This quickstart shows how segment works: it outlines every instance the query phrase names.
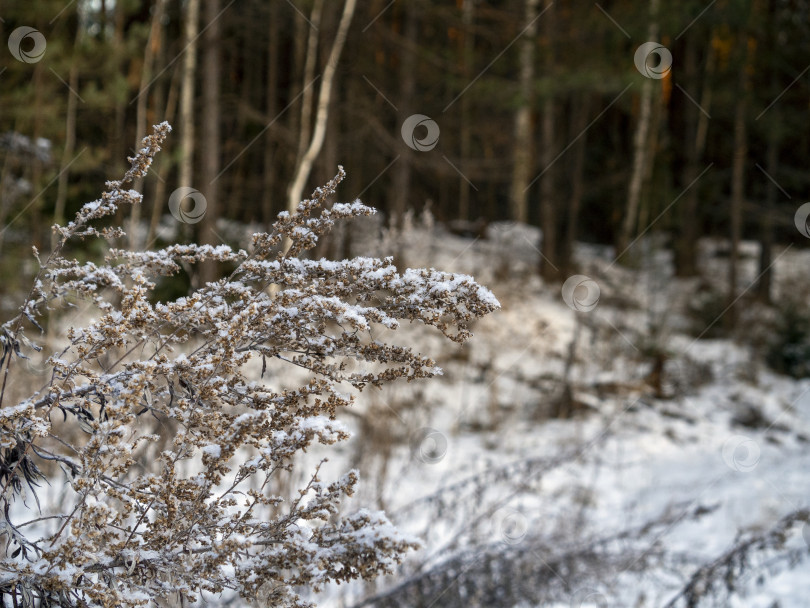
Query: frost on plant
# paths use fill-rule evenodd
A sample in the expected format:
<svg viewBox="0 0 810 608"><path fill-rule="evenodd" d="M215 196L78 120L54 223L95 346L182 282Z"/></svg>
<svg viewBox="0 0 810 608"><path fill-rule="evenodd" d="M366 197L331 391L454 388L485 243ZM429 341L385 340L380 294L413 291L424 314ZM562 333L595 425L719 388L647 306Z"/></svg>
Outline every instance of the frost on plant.
<svg viewBox="0 0 810 608"><path fill-rule="evenodd" d="M334 415L354 399L338 388L376 386L401 378L411 380L441 373L433 361L405 346L375 340L379 328L397 329L403 321L431 325L458 343L470 337L469 323L499 307L493 295L470 277L423 269L398 272L391 259L358 258L341 261L299 259L337 220L374 213L360 202L323 207L344 175L343 170L291 213L280 214L270 233L253 235L251 252L223 246L174 245L158 251L109 250L102 264L65 258L62 253L68 240L122 237L122 230L99 225L120 206L140 203L141 195L128 187L147 170L171 128L163 122L146 138L122 180L109 182L100 199L84 205L70 224L54 227L60 242L41 267L19 314L1 326L0 499L5 552L0 578L3 605L78 606L133 606L171 597L194 603L206 591L206 602L235 595L262 605L304 606L294 588L318 589L327 582L369 578L389 571L417 541L395 531L383 513L364 510L341 516L338 503L359 483L355 470L331 482L320 480L317 469L291 500L272 494L274 478L293 467L295 455L313 443L332 444L349 436ZM13 379L55 303L78 297L91 302L97 312L87 326L71 328L61 351L51 355L46 386L9 404ZM155 302L156 281L202 260L215 260L235 269L227 276L174 301ZM36 490L46 468L64 476L50 483L66 485L61 505L39 505ZM273 387L269 369L306 369L306 380L294 388ZM360 364L352 373L345 371L349 358Z"/></svg>

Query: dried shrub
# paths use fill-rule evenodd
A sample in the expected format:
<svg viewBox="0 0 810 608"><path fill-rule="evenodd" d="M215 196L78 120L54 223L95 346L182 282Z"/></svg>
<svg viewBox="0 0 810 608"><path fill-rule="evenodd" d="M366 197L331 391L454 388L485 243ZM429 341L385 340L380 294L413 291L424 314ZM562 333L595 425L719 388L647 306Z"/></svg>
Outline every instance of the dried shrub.
<svg viewBox="0 0 810 608"><path fill-rule="evenodd" d="M0 498L7 555L0 566L0 601L13 605L68 606L135 606L172 598L194 603L205 591L208 604L234 596L272 606L306 606L294 588L320 589L326 582L370 578L389 571L418 542L397 532L383 513L364 510L341 516L339 502L354 491L359 477L354 470L327 484L315 473L290 500L270 494L274 478L293 468L296 455L314 443L331 444L349 436L335 416L354 399L338 389L344 384L359 390L401 379L427 378L441 372L434 362L406 346L375 341L375 328L397 329L404 320L432 326L457 343L469 338L469 323L499 307L493 295L470 277L424 269L397 271L391 259L358 258L336 262L298 258L339 220L375 212L359 202L322 207L344 176L343 170L291 213L280 213L270 233L254 234L250 253L225 246L173 245L154 252L110 249L102 263L63 258L64 244L77 239L120 239L120 228L97 226L120 206L140 203L141 195L128 186L145 174L171 127L163 122L146 138L122 180L109 182L101 198L83 206L71 223L54 227L60 243L44 261L19 314L1 326L3 386L0 395ZM52 369L46 386L16 403L2 403L25 351L38 347L24 333L38 326L51 305L78 296L91 302L98 314L87 326L70 329L64 349L48 359ZM228 276L171 301L159 302L152 297L157 280L180 273L181 264L197 264L210 259L236 268ZM68 492L60 505L42 505L40 513L22 495L42 481L36 462L42 461L59 464L67 478ZM170 443L156 455L152 472L137 465L138 458L160 438L145 421L154 417L169 422ZM307 379L295 388L273 387L264 378L267 365L305 369ZM261 361L261 379L248 373L247 363ZM361 365L349 374L342 363L354 359Z"/></svg>

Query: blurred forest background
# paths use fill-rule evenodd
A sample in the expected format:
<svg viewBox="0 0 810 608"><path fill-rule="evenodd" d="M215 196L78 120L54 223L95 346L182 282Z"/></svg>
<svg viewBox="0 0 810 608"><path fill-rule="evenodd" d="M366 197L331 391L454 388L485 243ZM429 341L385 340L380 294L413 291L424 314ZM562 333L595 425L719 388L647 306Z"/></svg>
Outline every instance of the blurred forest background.
<svg viewBox="0 0 810 608"><path fill-rule="evenodd" d="M144 185L146 204L131 217L143 230L130 230L130 246L152 245L170 194L179 186L198 188L208 200L204 219L186 227L181 239L218 244L214 228L219 218L266 225L283 209L317 129L318 105L327 118L322 142L299 188L305 195L345 166L349 176L341 192L381 209L393 226L407 209L425 209L458 230L479 235L488 221L513 220L537 225L543 230L541 275L560 281L570 274L574 240L613 245L620 260L632 265L635 238L650 231L667 234L679 277L697 274L696 242L706 234L729 239L731 295L738 291L735 268L741 238L763 242L757 293L762 300L770 299L771 244L803 240L794 227L793 214L810 189L809 103L810 4L801 0L726 0L669 2L501 0L327 2L323 0L117 0L4 2L0 32L5 40L20 25L37 29L48 43L43 55L25 62L4 53L0 93L0 215L3 276L14 276L21 244L48 248L50 226L94 198L104 180L120 176L135 145L152 124L168 119L176 131ZM431 118L441 131L435 147L421 152L407 146L400 127L413 113ZM670 51L673 68L650 79L633 64L637 47L652 39ZM321 94L342 15L348 28L328 100ZM22 51L36 42L30 37L21 41Z"/></svg>
<svg viewBox="0 0 810 608"><path fill-rule="evenodd" d="M780 559L794 571L761 592L725 606L766 608L804 606L810 590L806 556L810 554L810 313L810 248L810 0L568 0L17 0L0 8L0 210L0 319L14 317L37 269L30 245L49 252L53 223L65 223L111 179L120 179L150 126L168 120L174 131L141 184L144 204L122 209L108 222L128 232L120 247L154 249L178 242L246 247L250 236L345 167L339 201L361 200L382 213L337 230L312 256L395 255L396 263L469 273L493 290L503 308L477 324L471 346L446 348L415 327L404 331L418 352L430 353L447 373L423 390L414 384L366 394L344 417L360 439L337 456L337 464L362 470L365 500L387 510L396 525L427 540L428 548L388 585L326 590L334 606L417 606L441 597L443 606L578 606L594 586L616 606L715 605L712 584L732 595L751 586ZM175 299L229 268L191 264L154 291L161 302ZM63 331L51 321L40 364L25 365L32 378L42 379ZM94 261L106 254L103 238L68 244L65 257ZM169 202L179 188L199 190L206 205L186 197L184 222ZM290 493L303 478L284 477L278 494ZM272 380L292 384L297 377L285 371Z"/></svg>

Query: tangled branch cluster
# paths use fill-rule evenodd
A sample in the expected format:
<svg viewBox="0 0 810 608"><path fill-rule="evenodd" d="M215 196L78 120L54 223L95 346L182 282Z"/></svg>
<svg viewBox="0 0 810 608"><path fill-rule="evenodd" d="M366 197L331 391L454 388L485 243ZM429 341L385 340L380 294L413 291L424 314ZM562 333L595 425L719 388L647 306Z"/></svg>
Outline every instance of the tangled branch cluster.
<svg viewBox="0 0 810 608"><path fill-rule="evenodd" d="M290 214L280 214L270 233L253 235L251 252L224 246L173 245L158 251L137 252L111 249L102 264L63 258L64 245L72 239L121 237L121 229L94 225L122 205L139 203L142 195L127 187L146 172L171 128L164 122L146 137L123 180L110 182L101 198L85 205L67 226L54 226L60 244L43 263L19 314L0 327L3 378L0 401L0 500L6 556L0 563L0 601L43 606L136 606L170 596L196 602L202 592L235 595L272 606L306 606L293 589L299 585L319 590L326 582L368 578L387 572L418 542L397 532L382 513L363 510L347 516L339 513L340 499L352 493L359 479L354 470L329 484L320 480L317 470L292 499L273 495L274 477L293 468L295 456L313 443L331 444L349 437L335 413L354 399L339 388L377 386L399 378L416 379L441 373L435 362L405 346L385 343L374 337L383 328L396 329L405 321L433 326L457 343L470 337L469 323L499 307L494 296L470 277L423 269L398 272L391 259L358 258L336 262L297 258L338 220L375 212L359 202L323 207L344 176L343 171ZM39 348L24 335L56 302L78 297L91 302L99 313L86 327L71 328L65 348L48 359L51 371L46 386L14 405L1 401L26 349ZM171 302L154 301L156 281L207 259L236 267L230 275ZM63 502L37 513L24 496L42 482L43 461L61 466L68 484ZM308 369L308 380L295 388L271 387L268 366ZM153 416L162 422L163 437L144 422ZM354 359L360 366L349 373L345 362Z"/></svg>

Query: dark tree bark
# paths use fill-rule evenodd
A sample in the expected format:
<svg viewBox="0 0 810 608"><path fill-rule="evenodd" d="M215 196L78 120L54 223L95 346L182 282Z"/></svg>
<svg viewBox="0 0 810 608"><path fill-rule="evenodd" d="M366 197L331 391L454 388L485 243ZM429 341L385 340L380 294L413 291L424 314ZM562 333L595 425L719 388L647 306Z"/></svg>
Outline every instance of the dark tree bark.
<svg viewBox="0 0 810 608"><path fill-rule="evenodd" d="M269 5L269 15L267 56L268 64L267 68L266 99L265 109L268 121L275 120L278 110L278 94L279 66L281 59L279 55L279 29L278 22L279 18L278 3L273 1ZM275 136L275 128L269 127L265 134L264 162L262 200L262 222L267 231L274 218L274 190L276 182L276 170L277 160Z"/></svg>
<svg viewBox="0 0 810 608"><path fill-rule="evenodd" d="M780 135L778 125L771 125L767 132L766 170L769 176L760 226L760 248L758 280L756 287L756 296L762 303L772 304L772 279L773 275L772 260L774 212L778 196L776 180L779 173L779 161ZM765 64L770 66L770 97L775 98L780 93L777 75L779 67L776 52L780 43L778 30L775 24L776 15L772 9L768 13L770 26L768 30L768 35L770 52L769 59Z"/></svg>
<svg viewBox="0 0 810 608"><path fill-rule="evenodd" d="M685 160L681 188L689 188L684 195L680 212L679 229L675 249L675 271L678 276L685 277L696 276L698 272L697 249L697 240L700 234L698 222L698 200L699 190L693 182L698 177L705 148L712 97L715 67L715 54L711 42L712 32L707 50L707 56L699 101L700 109L690 102L686 106L686 125L684 142ZM697 70L696 41L687 40L684 59L685 79L688 87L692 82L696 88L698 83Z"/></svg>
<svg viewBox="0 0 810 608"><path fill-rule="evenodd" d="M418 47L417 14L412 2L404 4L402 8L404 21L403 34L404 43L400 50L399 88L397 105L399 110L398 125L407 117L413 114L416 110L413 106L413 102L416 86L417 51ZM392 213L391 222L393 226L399 226L403 215L407 209L410 202L411 192L410 184L413 171L413 158L416 153L406 146L401 146L400 158L393 167L392 192Z"/></svg>
<svg viewBox="0 0 810 608"><path fill-rule="evenodd" d="M155 58L162 43L162 20L165 9L166 0L157 0L153 11L149 37L144 52L143 63L136 107L136 113L135 150L139 146L147 131L149 98L153 96L150 90L152 84ZM142 244L139 237L139 225L142 208L141 204L131 206L129 229L129 249L137 250L141 248ZM134 189L143 193L144 178L137 178L134 184Z"/></svg>
<svg viewBox="0 0 810 608"><path fill-rule="evenodd" d="M739 61L738 68L738 87L735 105L731 189L731 201L729 213L730 229L729 281L728 292L728 310L725 317L725 323L729 330L737 326L739 315L738 297L739 285L738 267L739 263L739 247L742 234L742 217L745 200L745 179L748 160L748 109L750 104L751 88L750 75L753 69L754 53L756 42L752 34L754 21L757 15L757 0L751 0L749 4L748 25L739 35L738 42Z"/></svg>
<svg viewBox="0 0 810 608"><path fill-rule="evenodd" d="M534 105L534 90L536 31L537 14L540 0L525 0L523 26L526 30L520 42L520 73L519 77L520 95L520 103L514 115L514 144L513 148L511 194L512 216L516 222L527 223L529 219L528 206L528 190L530 185L531 173L534 166L533 143L534 135L532 125L532 109ZM544 151L544 161L552 158Z"/></svg>
<svg viewBox="0 0 810 608"><path fill-rule="evenodd" d="M541 144L542 148L540 155L544 173L540 179L540 220L543 233L541 246L540 275L547 280L555 280L559 278L559 270L554 262L557 251L557 238L556 179L558 166L556 162L556 130L557 110L555 97L552 91L546 91L542 106ZM546 0L544 12L544 23L543 30L546 47L544 51L544 66L547 74L552 73L555 63L555 21L554 17L555 7L551 0Z"/></svg>
<svg viewBox="0 0 810 608"><path fill-rule="evenodd" d="M561 276L567 276L573 273L573 262L574 244L577 237L577 228L579 220L579 214L585 187L585 177L584 173L587 144L587 133L586 129L589 115L590 99L587 92L583 92L575 99L571 113L571 120L569 132L569 141L579 136L572 148L573 158L570 171L571 190L569 199L565 235L561 245L558 265Z"/></svg>
<svg viewBox="0 0 810 608"><path fill-rule="evenodd" d="M205 31L202 38L203 47L202 62L202 104L201 141L201 169L200 190L205 197L207 206L203 217L199 224L199 239L200 244L219 245L219 238L216 234L216 221L219 215L219 205L218 196L221 189L218 174L220 170L220 103L221 59L220 55L221 29L220 0L203 0ZM199 275L200 285L215 280L217 268L212 261L200 265Z"/></svg>
<svg viewBox="0 0 810 608"><path fill-rule="evenodd" d="M78 73L80 63L78 59L82 30L81 26L77 28L74 46L74 58L71 64L68 80L66 116L65 125L65 141L58 180L57 196L54 211L54 223L62 225L64 221L69 175L69 167L74 155L76 139L76 126L78 94ZM57 233L51 233L51 246L52 250L57 246Z"/></svg>
<svg viewBox="0 0 810 608"><path fill-rule="evenodd" d="M756 287L756 296L762 303L771 304L772 274L773 220L773 215L777 197L777 185L768 179L764 207L762 213L760 225L760 248L758 280ZM777 133L775 129L771 129L768 134L768 142L766 156L766 163L768 175L775 179L779 172L778 159L778 146Z"/></svg>
<svg viewBox="0 0 810 608"><path fill-rule="evenodd" d="M459 199L457 217L461 220L469 220L471 188L467 175L465 164L470 160L472 153L472 130L470 105L472 97L468 95L463 95L460 99L460 169L462 173L459 177ZM462 73L465 81L469 81L472 75L474 34L472 29L475 5L473 0L462 0L462 29L459 40L459 53L462 65ZM532 3L538 0L527 0Z"/></svg>

